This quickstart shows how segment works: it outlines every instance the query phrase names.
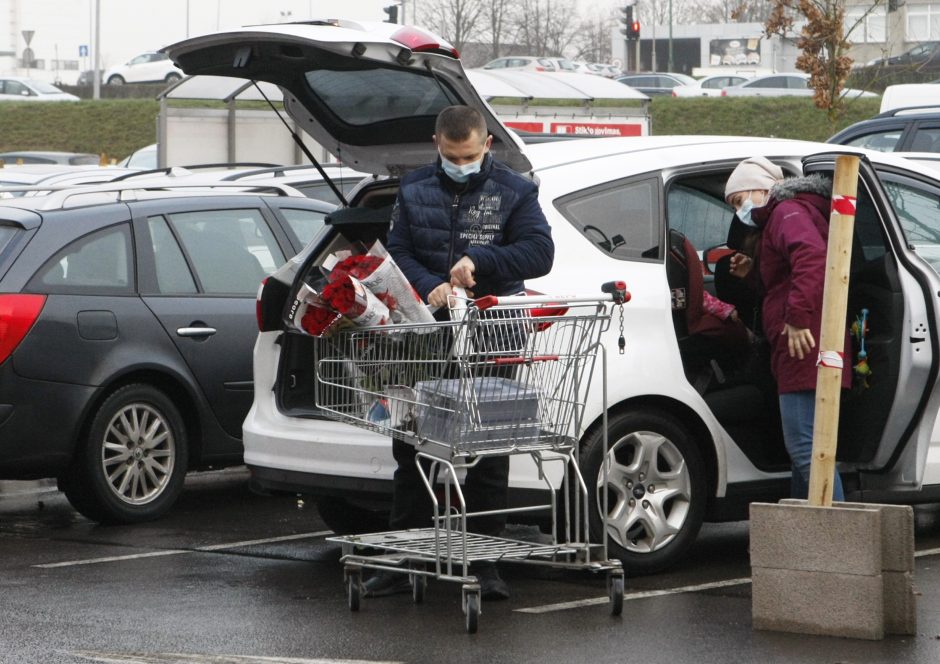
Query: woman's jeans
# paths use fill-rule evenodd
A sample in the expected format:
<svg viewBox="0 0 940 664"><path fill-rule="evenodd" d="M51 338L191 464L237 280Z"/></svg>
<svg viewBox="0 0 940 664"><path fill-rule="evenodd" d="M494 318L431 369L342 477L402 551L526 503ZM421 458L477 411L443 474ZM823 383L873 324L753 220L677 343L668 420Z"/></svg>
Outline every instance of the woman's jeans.
<svg viewBox="0 0 940 664"><path fill-rule="evenodd" d="M791 497L804 499L808 497L810 467L811 463L816 396L814 391L802 391L780 394L779 401L785 445L791 460L792 469L791 490ZM840 476L836 471L834 479L832 496L834 501L845 501L844 492Z"/></svg>

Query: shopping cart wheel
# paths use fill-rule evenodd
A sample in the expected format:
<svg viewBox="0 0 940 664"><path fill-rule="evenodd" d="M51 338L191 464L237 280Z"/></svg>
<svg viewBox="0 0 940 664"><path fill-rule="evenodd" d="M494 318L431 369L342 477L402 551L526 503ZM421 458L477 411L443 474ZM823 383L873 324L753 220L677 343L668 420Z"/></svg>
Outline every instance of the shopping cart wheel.
<svg viewBox="0 0 940 664"><path fill-rule="evenodd" d="M480 610L480 595L479 591L470 591L465 594L464 606L465 616L465 623L467 634L472 634L477 633Z"/></svg>
<svg viewBox="0 0 940 664"><path fill-rule="evenodd" d="M415 604L423 603L427 585L427 577L422 574L411 574L410 577L412 589L412 597Z"/></svg>
<svg viewBox="0 0 940 664"><path fill-rule="evenodd" d="M357 568L346 570L346 586L348 606L351 611L358 611L360 607L361 593L361 570Z"/></svg>
<svg viewBox="0 0 940 664"><path fill-rule="evenodd" d="M611 615L618 616L622 614L624 597L624 578L622 573L610 573L608 576L608 590L609 594Z"/></svg>

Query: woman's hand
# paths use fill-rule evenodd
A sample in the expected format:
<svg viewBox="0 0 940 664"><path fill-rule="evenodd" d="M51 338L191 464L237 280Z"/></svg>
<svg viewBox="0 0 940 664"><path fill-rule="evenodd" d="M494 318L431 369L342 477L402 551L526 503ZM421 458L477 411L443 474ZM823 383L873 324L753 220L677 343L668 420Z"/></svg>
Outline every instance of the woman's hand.
<svg viewBox="0 0 940 664"><path fill-rule="evenodd" d="M785 323L782 335L787 335L788 339L788 348L790 357L796 357L801 360L815 347L815 340L809 328L797 328Z"/></svg>
<svg viewBox="0 0 940 664"><path fill-rule="evenodd" d="M730 273L739 278L743 278L747 276L752 268L753 264L753 260L747 255L739 253L735 253L730 260Z"/></svg>

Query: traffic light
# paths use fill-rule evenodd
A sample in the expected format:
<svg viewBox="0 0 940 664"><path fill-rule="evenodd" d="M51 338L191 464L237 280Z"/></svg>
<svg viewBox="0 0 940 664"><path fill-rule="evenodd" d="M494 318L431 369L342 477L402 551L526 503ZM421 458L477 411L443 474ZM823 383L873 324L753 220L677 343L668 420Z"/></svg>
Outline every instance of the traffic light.
<svg viewBox="0 0 940 664"><path fill-rule="evenodd" d="M396 24L398 23L398 5L391 5L383 8L388 17L385 22Z"/></svg>
<svg viewBox="0 0 940 664"><path fill-rule="evenodd" d="M634 9L633 5L629 5L627 6L621 7L621 11L622 15L620 21L624 27L619 31L629 39L634 21L633 13Z"/></svg>
<svg viewBox="0 0 940 664"><path fill-rule="evenodd" d="M640 40L640 24L639 20L635 20L628 26L627 35L627 39L633 41Z"/></svg>

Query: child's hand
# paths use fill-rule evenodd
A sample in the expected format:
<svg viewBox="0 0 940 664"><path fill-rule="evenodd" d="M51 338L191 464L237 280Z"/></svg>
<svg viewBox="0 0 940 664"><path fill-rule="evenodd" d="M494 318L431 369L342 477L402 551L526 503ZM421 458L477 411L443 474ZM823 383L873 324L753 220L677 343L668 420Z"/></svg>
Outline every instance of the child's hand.
<svg viewBox="0 0 940 664"><path fill-rule="evenodd" d="M728 318L734 322L739 322L740 318L738 313L736 309L733 309L730 313Z"/></svg>

